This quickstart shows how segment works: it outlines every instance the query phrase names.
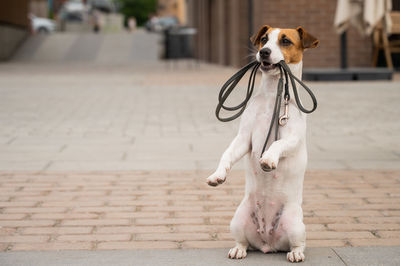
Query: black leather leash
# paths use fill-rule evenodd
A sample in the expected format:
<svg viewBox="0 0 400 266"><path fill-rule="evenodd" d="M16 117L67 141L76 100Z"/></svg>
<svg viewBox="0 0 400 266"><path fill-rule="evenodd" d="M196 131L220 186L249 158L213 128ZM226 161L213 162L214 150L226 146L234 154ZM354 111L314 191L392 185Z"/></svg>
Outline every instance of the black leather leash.
<svg viewBox="0 0 400 266"><path fill-rule="evenodd" d="M292 73L288 65L283 60L278 63L278 65L280 72L280 77L278 82L277 91L273 113L268 132L260 157L261 157L265 150L273 128L275 124L275 142L278 138L278 131L279 125L285 125L289 117L287 113L288 109L288 104L290 99L289 82L292 84L292 88L297 106L298 106L299 110L305 113L312 113L317 107L317 101L312 91L299 79ZM232 121L241 115L244 111L248 102L250 99L254 89L255 79L257 71L260 66L260 62L253 61L241 69L230 78L221 88L218 98L218 103L215 114L218 119L223 122ZM223 105L236 86L249 69L253 68L249 78L245 99L238 105L230 107ZM296 85L296 81L304 88L311 98L314 106L310 109L306 109L302 104L299 97ZM281 102L282 102L283 84L285 78L285 88L284 97L286 110L284 115L279 118ZM231 116L229 116L224 118L220 116L221 109L228 111L239 111ZM270 171L271 169L262 169L265 171Z"/></svg>
<svg viewBox="0 0 400 266"><path fill-rule="evenodd" d="M257 71L261 63L254 61L245 66L232 76L229 80L225 82L220 91L218 98L218 104L216 110L216 116L220 121L225 122L231 121L235 119L241 115L244 111L249 100L253 92L256 74ZM239 105L231 107L225 106L224 104L226 100L229 96L235 87L246 73L246 72L253 67L253 69L251 73L249 78L246 96L244 100ZM220 115L221 108L228 111L233 111L240 110L235 114L226 118L222 118Z"/></svg>

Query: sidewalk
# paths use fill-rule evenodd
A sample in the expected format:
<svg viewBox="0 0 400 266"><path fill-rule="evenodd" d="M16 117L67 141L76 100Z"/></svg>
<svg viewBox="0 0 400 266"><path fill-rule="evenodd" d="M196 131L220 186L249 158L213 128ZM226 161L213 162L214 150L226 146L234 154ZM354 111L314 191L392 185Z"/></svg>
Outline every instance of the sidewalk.
<svg viewBox="0 0 400 266"><path fill-rule="evenodd" d="M69 36L55 36L30 57L28 44L18 61L0 65L0 216L0 264L49 264L61 265L77 263L107 264L109 256L119 263L139 261L153 265L164 261L174 265L186 265L188 256L200 264L207 261L236 264L284 261L284 254L266 255L251 253L248 260L232 262L225 257L233 242L229 229L229 222L243 195L244 187L243 164L236 165L227 182L216 188L208 187L204 180L214 169L222 153L237 132L238 121L221 124L214 115L218 91L223 82L234 73L234 69L204 64L196 65L185 62L173 67L146 55L155 50L145 44L154 36L125 37L134 47L132 54L120 63L105 64L115 50L112 37L102 40L83 62L74 62L72 58L80 58L82 51L73 52L80 38L70 39L61 59L50 57L44 48L52 50L57 57L58 44ZM309 83L319 101L319 109L308 117L309 165L304 188L304 219L307 230L308 264L321 265L320 261L340 265L344 263L354 265L398 263L400 240L400 123L395 119L400 116L398 82ZM85 50L96 37L84 38ZM233 96L237 103L243 95L239 93ZM377 248L366 249L361 246L381 246ZM68 63L57 62L70 58Z"/></svg>
<svg viewBox="0 0 400 266"><path fill-rule="evenodd" d="M215 168L219 158L237 132L238 121L223 123L217 120L214 113L221 84L234 73L234 69L205 65L190 69L185 62L171 69L163 62L155 62L152 67L140 67L133 65L96 65L81 63L73 63L64 65L17 63L0 65L0 171L86 171L157 170L211 170ZM398 82L316 83L308 82L318 98L318 109L308 117L308 133L309 169L388 169L400 169L400 144L399 140L400 125L395 118L400 116ZM236 103L243 99L241 92L233 95ZM236 168L243 168L240 162Z"/></svg>
<svg viewBox="0 0 400 266"><path fill-rule="evenodd" d="M188 250L183 250L142 250L120 251L96 251L98 252L76 251L44 252L26 252L0 253L0 264L6 266L14 266L41 265L58 266L65 265L106 266L111 265L115 266L136 265L162 266L166 265L171 266L185 266L190 265L197 266L220 265L250 265L254 266L259 265L294 265L286 262L286 253L268 254L267 255L257 252L250 252L245 260L231 260L225 257L226 250L222 249L194 249ZM352 265L356 266L375 265L399 265L400 259L398 255L400 252L400 247L374 247L370 248L366 247L359 247L357 248L309 248L306 252L306 260L299 265L305 266L312 265L317 266L324 265L335 266Z"/></svg>
<svg viewBox="0 0 400 266"><path fill-rule="evenodd" d="M120 249L171 249L204 248L229 248L234 244L229 229L229 223L243 196L244 180L242 171L233 171L228 181L220 187L214 188L206 186L205 179L210 172L206 171L129 171L131 172L45 173L4 173L0 175L1 206L0 223L0 246L2 251L33 250L57 250L78 249L87 250ZM307 247L382 246L400 245L400 178L400 171L314 171L307 172L304 190L304 221L307 226Z"/></svg>

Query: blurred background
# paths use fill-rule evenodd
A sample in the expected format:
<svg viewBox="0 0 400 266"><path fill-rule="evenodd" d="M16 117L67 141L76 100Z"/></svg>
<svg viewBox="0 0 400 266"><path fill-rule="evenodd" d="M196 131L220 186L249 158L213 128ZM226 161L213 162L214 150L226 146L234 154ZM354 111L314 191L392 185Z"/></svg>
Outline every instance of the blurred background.
<svg viewBox="0 0 400 266"><path fill-rule="evenodd" d="M282 27L294 27L301 25L320 39L320 48L310 53L306 53L305 68L330 68L365 67L377 66L393 68L399 68L400 0L367 1L350 1L346 0L332 1L310 0L306 1L252 0L239 1L235 0L223 0L219 1L207 0L16 0L0 2L0 39L1 45L0 60L8 60L18 54L16 50L33 35L46 35L54 42L61 37L51 38L50 35L95 33L106 34L134 33L137 28L164 35L159 56L170 59L183 58L195 58L208 62L238 67L249 61L249 54L254 53L248 39L260 26L266 24ZM63 50L67 51L69 45L73 45L74 49L80 49L88 42L101 42L102 39L80 38L79 43L65 41ZM31 45L25 53L35 53L35 45ZM57 59L63 59L62 51L59 47Z"/></svg>
<svg viewBox="0 0 400 266"><path fill-rule="evenodd" d="M286 1L276 0L45 0L15 0L0 2L0 87L2 95L1 116L4 159L0 157L0 169L66 170L141 169L213 169L222 152L236 132L237 121L221 125L215 118L214 114L219 88L239 67L254 59L255 51L249 39L264 23L274 27L295 28L300 25L320 40L320 47L305 52L303 78L317 83L315 92L320 102L318 111L310 117L310 165L315 167L360 168L394 167L399 155L393 144L399 124L385 118L387 114L396 114L398 108L391 106L399 96L396 89L398 77L400 44L400 0L340 0L334 1L312 0ZM375 146L382 150L382 163L372 162ZM239 88L231 101L239 101L242 96ZM348 159L338 154L347 149ZM156 166L151 162L157 159L161 161ZM346 145L336 146L338 140ZM156 152L162 147L166 153ZM334 149L338 156L331 156ZM357 165L348 161L360 161ZM362 82L373 80L379 83ZM380 112L370 112L371 108Z"/></svg>

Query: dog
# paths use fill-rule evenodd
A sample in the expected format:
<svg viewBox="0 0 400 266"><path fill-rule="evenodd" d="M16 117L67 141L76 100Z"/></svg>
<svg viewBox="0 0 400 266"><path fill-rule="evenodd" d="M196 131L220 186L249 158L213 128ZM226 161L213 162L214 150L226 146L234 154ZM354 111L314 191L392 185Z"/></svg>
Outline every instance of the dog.
<svg viewBox="0 0 400 266"><path fill-rule="evenodd" d="M215 172L207 178L207 183L211 186L216 186L224 182L234 163L245 156L245 173L246 179L245 196L236 211L230 225L231 232L236 242L236 246L229 250L228 257L234 259L241 259L246 257L248 248L258 249L264 253L283 251L287 253L287 259L291 262L300 262L305 260L304 254L306 235L303 219L302 203L303 183L307 160L306 137L306 115L298 109L293 99L289 100L288 119L286 126L279 126L279 137L277 141L269 140L265 152L261 155L262 150L272 116L280 73L277 63L284 60L294 75L300 79L302 76L303 52L308 49L317 47L320 41L301 27L294 29L280 29L265 25L250 39L257 48L256 60L261 63L260 68L262 74L260 87L256 95L251 99L242 115L238 133L222 156ZM263 171L261 167L272 170L268 172Z"/></svg>

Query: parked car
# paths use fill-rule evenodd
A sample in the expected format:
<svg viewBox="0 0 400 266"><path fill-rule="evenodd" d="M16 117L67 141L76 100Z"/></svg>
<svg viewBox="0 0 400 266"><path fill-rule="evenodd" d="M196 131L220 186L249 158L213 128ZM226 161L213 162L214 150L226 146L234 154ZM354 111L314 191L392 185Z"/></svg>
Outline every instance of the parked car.
<svg viewBox="0 0 400 266"><path fill-rule="evenodd" d="M145 26L148 31L158 32L162 32L164 30L178 25L179 23L177 18L175 17L159 17L161 18L156 17L152 17L150 20L149 19L145 25Z"/></svg>
<svg viewBox="0 0 400 266"><path fill-rule="evenodd" d="M86 12L86 8L82 0L70 0L66 2L65 2L62 7L60 11L60 16L63 21L83 22L84 20L85 14Z"/></svg>
<svg viewBox="0 0 400 266"><path fill-rule="evenodd" d="M116 9L115 4L113 1L109 0L87 0L87 3L90 8L91 9L95 9L105 13L111 13L115 11Z"/></svg>
<svg viewBox="0 0 400 266"><path fill-rule="evenodd" d="M63 7L65 8L67 12L83 12L85 11L85 7L84 3L80 0L70 0L66 2L65 2Z"/></svg>
<svg viewBox="0 0 400 266"><path fill-rule="evenodd" d="M56 28L56 22L53 20L47 18L43 18L37 17L34 15L32 13L29 17L31 22L33 32L38 33L46 34L49 33L54 32Z"/></svg>

